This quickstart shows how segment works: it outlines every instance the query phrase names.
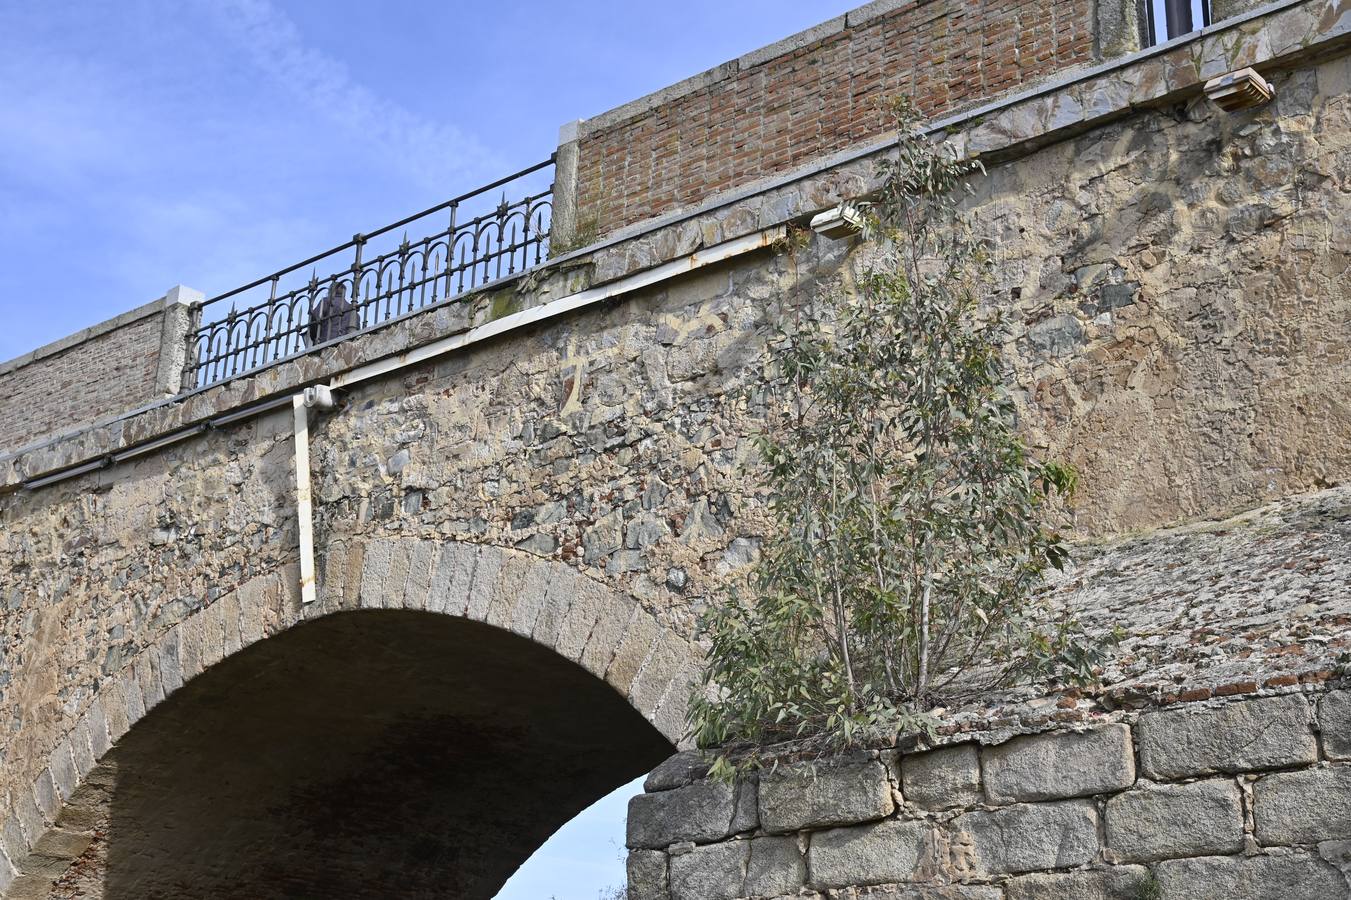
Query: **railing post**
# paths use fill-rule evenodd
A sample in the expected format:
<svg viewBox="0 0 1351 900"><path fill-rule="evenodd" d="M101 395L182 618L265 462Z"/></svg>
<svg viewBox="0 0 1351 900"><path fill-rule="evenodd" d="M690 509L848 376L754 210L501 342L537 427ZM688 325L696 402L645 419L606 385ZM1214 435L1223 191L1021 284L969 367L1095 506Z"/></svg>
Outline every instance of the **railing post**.
<svg viewBox="0 0 1351 900"><path fill-rule="evenodd" d="M201 316L200 304L204 297L203 293L178 284L169 290L163 298L162 329L156 372L155 391L159 396L175 396L190 386L190 380L195 374L196 361L195 344L196 333Z"/></svg>
<svg viewBox="0 0 1351 900"><path fill-rule="evenodd" d="M577 217L577 185L580 127L583 120L577 120L561 126L559 134L559 143L556 153L550 230L549 235L551 256L575 247L579 237Z"/></svg>
<svg viewBox="0 0 1351 900"><path fill-rule="evenodd" d="M1097 57L1101 61L1117 58L1139 51L1150 43L1149 29L1150 25L1147 6L1152 0L1099 0L1097 5L1096 42Z"/></svg>

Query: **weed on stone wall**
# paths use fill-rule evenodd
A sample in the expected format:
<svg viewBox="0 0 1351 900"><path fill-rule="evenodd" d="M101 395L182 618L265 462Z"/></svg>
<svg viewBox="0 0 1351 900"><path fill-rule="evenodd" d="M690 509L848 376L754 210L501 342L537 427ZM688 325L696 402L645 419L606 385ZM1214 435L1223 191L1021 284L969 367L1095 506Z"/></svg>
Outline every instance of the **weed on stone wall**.
<svg viewBox="0 0 1351 900"><path fill-rule="evenodd" d="M1052 498L1072 492L1076 474L1066 466L1034 458L1019 439L1000 352L1002 328L998 314L981 314L980 303L990 284L990 254L957 215L957 196L979 167L926 138L909 103L900 103L898 153L882 164L883 189L868 207L864 234L877 251L876 260L851 286L836 286L803 303L778 330L764 394L768 425L756 440L763 478L772 489L776 529L746 593L714 605L703 621L710 646L702 687L692 702L691 725L701 747L802 740L847 746L926 726L926 711L949 695L963 675L980 666L1007 681L1033 665L1091 674L1093 653L1082 645L1072 622L1045 634L1031 625L1030 598L1048 566L1061 566L1067 554L1051 523Z"/></svg>

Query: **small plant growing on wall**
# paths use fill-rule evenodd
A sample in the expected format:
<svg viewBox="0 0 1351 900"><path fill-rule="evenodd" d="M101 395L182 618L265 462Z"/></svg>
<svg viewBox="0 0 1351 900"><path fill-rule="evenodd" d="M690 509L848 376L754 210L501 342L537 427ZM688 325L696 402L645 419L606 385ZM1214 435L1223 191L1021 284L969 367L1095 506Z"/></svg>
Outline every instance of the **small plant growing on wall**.
<svg viewBox="0 0 1351 900"><path fill-rule="evenodd" d="M1004 387L1000 319L978 308L990 282L990 256L958 215L960 189L979 167L927 139L910 104L898 103L899 152L882 164L883 188L867 209L866 238L873 242L877 260L852 284L836 286L805 302L777 334L765 400L767 425L756 440L777 527L744 596L714 605L703 622L712 645L690 715L695 737L702 747L806 738L842 745L924 725L923 713L977 665L1013 677L1010 657L1053 668L1060 657L1082 659L1069 628L1046 638L1027 625L1032 593L1048 566L1061 566L1067 551L1049 523L1050 498L1071 492L1075 474L1066 466L1034 459L1015 433L1015 407Z"/></svg>

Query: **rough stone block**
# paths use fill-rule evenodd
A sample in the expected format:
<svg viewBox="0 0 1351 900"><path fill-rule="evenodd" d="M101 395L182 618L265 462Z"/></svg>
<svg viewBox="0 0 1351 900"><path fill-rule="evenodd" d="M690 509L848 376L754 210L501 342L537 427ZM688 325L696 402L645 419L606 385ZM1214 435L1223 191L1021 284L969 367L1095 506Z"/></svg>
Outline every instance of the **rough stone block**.
<svg viewBox="0 0 1351 900"><path fill-rule="evenodd" d="M644 790L650 792L669 790L688 784L704 777L708 773L709 765L701 751L685 751L673 755L655 767L645 780Z"/></svg>
<svg viewBox="0 0 1351 900"><path fill-rule="evenodd" d="M260 640L264 635L263 615L266 604L266 577L256 577L244 583L238 590L240 621L240 648L247 647ZM165 687L166 694L170 689L166 682Z"/></svg>
<svg viewBox="0 0 1351 900"><path fill-rule="evenodd" d="M978 749L973 743L905 755L901 761L902 794L906 800L928 809L943 809L974 804L980 800L980 766Z"/></svg>
<svg viewBox="0 0 1351 900"><path fill-rule="evenodd" d="M530 633L531 639L547 647L555 647L558 641L561 628L575 597L577 575L568 567L554 563L541 563L541 568L548 572L549 583L543 605Z"/></svg>
<svg viewBox="0 0 1351 900"><path fill-rule="evenodd" d="M224 641L223 608L218 600L198 613L201 620L201 644L202 656L201 663L204 670L218 663L225 657Z"/></svg>
<svg viewBox="0 0 1351 900"><path fill-rule="evenodd" d="M1184 708L1144 714L1135 730L1140 752L1142 774L1154 780L1168 780L1222 772L1252 771L1314 762L1317 756L1317 747L1311 727L1309 705L1301 695L1290 695L1234 703L1218 708Z"/></svg>
<svg viewBox="0 0 1351 900"><path fill-rule="evenodd" d="M468 603L470 587L477 557L477 549L473 545L456 542L443 545L432 571L426 603L426 610L460 616L464 615Z"/></svg>
<svg viewBox="0 0 1351 900"><path fill-rule="evenodd" d="M735 900L742 895L750 853L750 841L737 840L696 848L690 852L670 857L670 888L671 900Z"/></svg>
<svg viewBox="0 0 1351 900"><path fill-rule="evenodd" d="M1107 846L1125 861L1140 862L1179 857L1216 855L1240 852L1243 846L1243 816L1240 790L1234 781L1225 778L1180 785L1154 786L1142 783L1141 788L1118 795L1107 802L1105 815Z"/></svg>
<svg viewBox="0 0 1351 900"><path fill-rule="evenodd" d="M1319 703L1318 717L1324 752L1328 758L1339 760L1351 760L1351 691L1334 691L1324 696Z"/></svg>
<svg viewBox="0 0 1351 900"><path fill-rule="evenodd" d="M631 601L609 593L601 602L601 611L590 632L580 658L581 665L589 671L603 676L609 665L634 615L639 612Z"/></svg>
<svg viewBox="0 0 1351 900"><path fill-rule="evenodd" d="M779 833L820 826L852 824L884 818L895 810L885 766L877 760L865 760L860 762L840 764L798 765L762 775L760 787L760 818L766 832Z"/></svg>
<svg viewBox="0 0 1351 900"><path fill-rule="evenodd" d="M570 607L563 619L555 645L556 651L570 660L580 661L590 636L605 607L606 592L599 584L584 576L577 576L574 583L573 599Z"/></svg>
<svg viewBox="0 0 1351 900"><path fill-rule="evenodd" d="M733 785L706 780L672 790L637 795L631 799L628 808L627 839L628 847L636 849L661 849L681 841L704 843L717 840L755 827L755 791L753 783L743 782Z"/></svg>
<svg viewBox="0 0 1351 900"><path fill-rule="evenodd" d="M979 870L990 874L1022 873L1043 869L1068 868L1089 863L1098 857L1099 849L1096 808L1091 801L1074 800L1040 804L1023 804L992 811L978 811L966 814L955 820L953 827L968 834L974 846Z"/></svg>
<svg viewBox="0 0 1351 900"><path fill-rule="evenodd" d="M141 653L134 664L134 668L142 695L143 708L147 712L155 708L165 697L159 671L159 663L158 648L151 646Z"/></svg>
<svg viewBox="0 0 1351 900"><path fill-rule="evenodd" d="M750 842L750 852L742 895L750 897L770 897L797 892L805 883L807 874L806 865L795 836L754 838Z"/></svg>
<svg viewBox="0 0 1351 900"><path fill-rule="evenodd" d="M239 599L236 592L232 592L220 598L216 603L220 608L222 627L222 640L223 658L228 658L238 652L241 648L239 605Z"/></svg>
<svg viewBox="0 0 1351 900"><path fill-rule="evenodd" d="M489 608L502 576L504 555L499 548L483 546L478 548L464 614L475 621L486 621Z"/></svg>
<svg viewBox="0 0 1351 900"><path fill-rule="evenodd" d="M110 748L110 730L103 699L100 695L91 703L88 711L90 747L96 761L102 757Z"/></svg>
<svg viewBox="0 0 1351 900"><path fill-rule="evenodd" d="M953 884L928 886L924 885L895 885L880 887L859 895L860 900L941 900L1005 900L1005 894L1000 888L994 886ZM821 895L812 895L808 900L816 900Z"/></svg>
<svg viewBox="0 0 1351 900"><path fill-rule="evenodd" d="M605 680L627 698L638 674L662 634L662 628L652 616L643 610L638 610L605 673Z"/></svg>
<svg viewBox="0 0 1351 900"><path fill-rule="evenodd" d="M691 653L689 645L669 632L663 632L632 685L629 698L632 705L651 720L671 685L672 680L689 660Z"/></svg>
<svg viewBox="0 0 1351 900"><path fill-rule="evenodd" d="M33 783L33 793L39 810L45 823L49 825L54 822L60 810L60 803L54 779L49 768L45 768L38 776Z"/></svg>
<svg viewBox="0 0 1351 900"><path fill-rule="evenodd" d="M668 859L664 852L652 850L633 850L628 854L626 867L627 879L627 900L669 900Z"/></svg>
<svg viewBox="0 0 1351 900"><path fill-rule="evenodd" d="M79 782L73 755L72 741L69 737L60 743L50 756L49 767L60 803L68 802Z"/></svg>
<svg viewBox="0 0 1351 900"><path fill-rule="evenodd" d="M22 863L27 856L32 844L26 836L18 818L12 815L4 821L0 829L0 846L9 858L16 866Z"/></svg>
<svg viewBox="0 0 1351 900"><path fill-rule="evenodd" d="M118 680L118 684L123 700L125 712L125 721L128 727L134 725L144 717L146 710L139 680L136 675L137 666L129 665L122 672Z"/></svg>
<svg viewBox="0 0 1351 900"><path fill-rule="evenodd" d="M526 555L504 554L503 564L495 587L494 594L481 620L497 628L510 629L513 612L516 603L527 590L527 580L538 565L536 558Z"/></svg>
<svg viewBox="0 0 1351 900"><path fill-rule="evenodd" d="M1007 900L1140 900L1144 896L1151 878L1149 870L1141 866L1121 866L1107 869L1061 874L1035 874L1016 877L1006 884Z"/></svg>
<svg viewBox="0 0 1351 900"><path fill-rule="evenodd" d="M1257 839L1264 845L1308 844L1328 840L1351 839L1351 767L1339 767L1273 774L1259 780L1252 786Z"/></svg>
<svg viewBox="0 0 1351 900"><path fill-rule="evenodd" d="M1135 766L1129 726L1117 724L1078 733L1060 733L1019 737L998 746L984 748L981 755L986 793L992 803L1051 800L1086 796L1125 789L1135 782Z"/></svg>
<svg viewBox="0 0 1351 900"><path fill-rule="evenodd" d="M811 835L808 854L810 886L819 889L880 884L908 880L915 869L928 826L916 821L887 820L879 823L817 832Z"/></svg>
<svg viewBox="0 0 1351 900"><path fill-rule="evenodd" d="M384 598L388 589L395 550L398 545L394 541L384 540L374 540L366 546L361 582L360 606L364 608L378 608L384 606Z"/></svg>
<svg viewBox="0 0 1351 900"><path fill-rule="evenodd" d="M426 610L430 601L430 590L434 564L439 554L439 547L434 541L422 540L414 545L409 561L407 576L402 590L403 600L403 608L409 609Z"/></svg>
<svg viewBox="0 0 1351 900"><path fill-rule="evenodd" d="M523 637L530 637L533 633L536 622L545 608L550 581L549 564L534 559L529 565L518 594L514 599L508 627L513 632Z"/></svg>
<svg viewBox="0 0 1351 900"><path fill-rule="evenodd" d="M78 721L71 733L70 740L77 784L83 781L96 764L91 745L90 728L90 716L87 711Z"/></svg>
<svg viewBox="0 0 1351 900"><path fill-rule="evenodd" d="M1154 868L1161 900L1314 900L1347 900L1347 883L1333 866L1308 854L1244 857L1206 857L1163 861Z"/></svg>
<svg viewBox="0 0 1351 900"><path fill-rule="evenodd" d="M202 659L201 640L202 617L200 613L189 616L181 625L181 633L180 652L182 676L184 682L190 681L204 670L204 664Z"/></svg>
<svg viewBox="0 0 1351 900"><path fill-rule="evenodd" d="M180 627L174 626L160 641L158 647L158 661L163 692L167 696L180 688L185 683L181 658L182 634Z"/></svg>
<svg viewBox="0 0 1351 900"><path fill-rule="evenodd" d="M701 672L692 664L686 664L672 679L667 691L652 719L654 726L681 750L694 748L693 739L687 720L687 715L694 687L698 682Z"/></svg>

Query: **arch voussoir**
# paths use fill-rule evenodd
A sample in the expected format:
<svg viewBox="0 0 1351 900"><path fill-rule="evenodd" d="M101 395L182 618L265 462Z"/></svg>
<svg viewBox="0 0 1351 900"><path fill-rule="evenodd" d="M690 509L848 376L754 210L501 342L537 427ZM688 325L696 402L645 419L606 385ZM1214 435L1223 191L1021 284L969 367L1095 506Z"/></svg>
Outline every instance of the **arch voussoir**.
<svg viewBox="0 0 1351 900"><path fill-rule="evenodd" d="M11 800L8 816L0 817L0 895L9 898L46 897L52 883L94 840L94 816L87 811L107 789L95 783L102 777L112 784L112 769L100 762L139 721L185 685L242 650L305 621L356 609L399 609L459 616L513 633L548 648L606 682L674 744L680 742L695 649L668 631L635 600L564 563L494 546L405 537L344 541L324 553L316 603L301 604L296 563L252 578L163 631L101 686L70 730L63 735L30 787Z"/></svg>

